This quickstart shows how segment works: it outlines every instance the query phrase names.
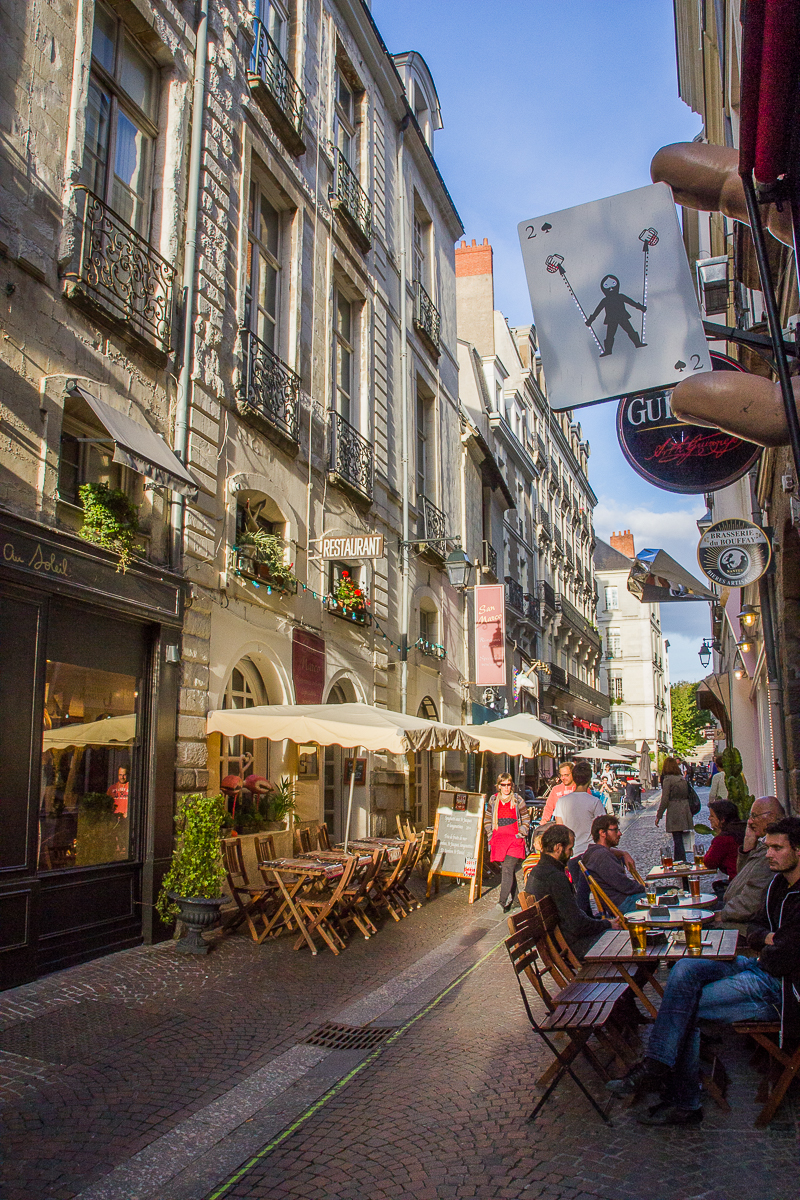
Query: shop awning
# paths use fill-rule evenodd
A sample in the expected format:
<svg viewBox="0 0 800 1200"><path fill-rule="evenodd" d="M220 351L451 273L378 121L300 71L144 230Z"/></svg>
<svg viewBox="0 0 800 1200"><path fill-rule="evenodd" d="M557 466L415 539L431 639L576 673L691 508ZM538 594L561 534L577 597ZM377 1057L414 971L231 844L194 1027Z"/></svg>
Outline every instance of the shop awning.
<svg viewBox="0 0 800 1200"><path fill-rule="evenodd" d="M730 701L730 683L728 674L710 674L701 681L698 686L696 703L698 708L710 711L720 722L725 730L730 728L730 719L728 710Z"/></svg>
<svg viewBox="0 0 800 1200"><path fill-rule="evenodd" d="M644 549L638 553L630 570L627 585L628 591L644 603L690 601L713 601L717 599L716 594L694 577L664 551L660 549Z"/></svg>
<svg viewBox="0 0 800 1200"><path fill-rule="evenodd" d="M243 709L224 709L210 712L207 717L207 733L218 732L228 736L242 735L250 739L264 738L349 747L362 747L368 751L382 751L399 754L425 750L439 751L449 749L473 752L478 750L478 740L463 728L357 703L320 705L269 705Z"/></svg>
<svg viewBox="0 0 800 1200"><path fill-rule="evenodd" d="M742 16L744 29L741 71L739 162L740 174L749 175L752 171L759 184L773 184L791 171L792 137L797 99L797 81L800 70L800 8L796 0L748 0Z"/></svg>
<svg viewBox="0 0 800 1200"><path fill-rule="evenodd" d="M113 461L131 468L157 484L166 487L191 499L197 499L198 485L182 462L168 445L162 436L143 423L128 416L99 399L73 381L66 389L70 395L79 397L88 405L115 443Z"/></svg>
<svg viewBox="0 0 800 1200"><path fill-rule="evenodd" d="M86 723L78 723L43 731L43 750L50 750L91 745L129 745L136 739L136 714L127 714Z"/></svg>
<svg viewBox="0 0 800 1200"><path fill-rule="evenodd" d="M594 759L605 761L629 764L634 763L635 755L625 754L615 750L596 747L589 747L575 754L575 759L590 760Z"/></svg>

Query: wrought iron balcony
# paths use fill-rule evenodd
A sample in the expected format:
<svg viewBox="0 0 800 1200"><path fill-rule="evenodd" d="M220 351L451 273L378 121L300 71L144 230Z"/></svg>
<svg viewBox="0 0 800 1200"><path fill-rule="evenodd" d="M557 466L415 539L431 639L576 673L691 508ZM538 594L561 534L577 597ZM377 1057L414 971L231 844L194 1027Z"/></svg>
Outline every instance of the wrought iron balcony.
<svg viewBox="0 0 800 1200"><path fill-rule="evenodd" d="M78 234L73 258L65 274L67 297L75 302L88 307L104 321L135 335L142 343L164 355L170 352L175 268L156 251L136 230L121 218L97 196L81 184L72 188L78 205Z"/></svg>
<svg viewBox="0 0 800 1200"><path fill-rule="evenodd" d="M497 580L497 571L498 559L497 552L490 542L483 540L482 545L482 564L486 573L490 574Z"/></svg>
<svg viewBox="0 0 800 1200"><path fill-rule="evenodd" d="M248 78L252 93L267 114L280 138L293 154L298 155L304 153L303 127L306 97L262 22L257 19L254 23L255 39Z"/></svg>
<svg viewBox="0 0 800 1200"><path fill-rule="evenodd" d="M523 597L524 608L523 611L526 619L537 626L541 625L540 603L537 597L529 593L525 593Z"/></svg>
<svg viewBox="0 0 800 1200"><path fill-rule="evenodd" d="M574 554L571 547L568 543L565 547L566 561L571 569L574 565Z"/></svg>
<svg viewBox="0 0 800 1200"><path fill-rule="evenodd" d="M563 593L555 593L555 610L561 614L563 619L586 641L596 649L601 649L601 639L599 634L590 623L568 599Z"/></svg>
<svg viewBox="0 0 800 1200"><path fill-rule="evenodd" d="M563 554L564 547L563 536L560 530L555 526L553 535L556 550L559 554Z"/></svg>
<svg viewBox="0 0 800 1200"><path fill-rule="evenodd" d="M555 612L555 593L551 584L544 580L540 580L538 584L539 599L543 607L553 613Z"/></svg>
<svg viewBox="0 0 800 1200"><path fill-rule="evenodd" d="M551 458L550 461L550 471L548 485L550 492L553 493L559 489L560 485L560 477L557 464L555 460Z"/></svg>
<svg viewBox="0 0 800 1200"><path fill-rule="evenodd" d="M551 687L566 691L568 687L568 677L567 673L564 669L553 662L549 662L537 668L537 673L544 688Z"/></svg>
<svg viewBox="0 0 800 1200"><path fill-rule="evenodd" d="M524 596L523 589L520 583L511 577L505 576L505 596L506 604L520 613L524 613Z"/></svg>
<svg viewBox="0 0 800 1200"><path fill-rule="evenodd" d="M372 622L372 614L364 607L358 608L339 602L334 595L327 595L324 599L324 606L331 615L359 626L370 626Z"/></svg>
<svg viewBox="0 0 800 1200"><path fill-rule="evenodd" d="M540 435L537 435L536 440L536 458L538 465L542 466L546 464L547 460L547 455L545 442Z"/></svg>
<svg viewBox="0 0 800 1200"><path fill-rule="evenodd" d="M276 433L282 443L286 439L296 447L299 443L299 402L300 380L251 330L241 329L244 366L237 404L238 410L243 417L272 439Z"/></svg>
<svg viewBox="0 0 800 1200"><path fill-rule="evenodd" d="M537 523L540 528L542 535L549 539L552 537L552 528L550 518L546 510L540 503L537 507L536 515Z"/></svg>
<svg viewBox="0 0 800 1200"><path fill-rule="evenodd" d="M372 501L373 495L373 475L374 455L372 446L347 420L334 410L331 410L331 446L329 470L331 481L338 484L348 491L354 494L357 499Z"/></svg>
<svg viewBox="0 0 800 1200"><path fill-rule="evenodd" d="M592 705L603 717L607 716L610 710L609 696L584 682L576 676L569 674L568 679L568 689L570 693Z"/></svg>
<svg viewBox="0 0 800 1200"><path fill-rule="evenodd" d="M361 186L354 172L338 148L335 157L335 178L332 199L332 206L347 222L354 237L364 251L370 248L372 237L372 205L366 193Z"/></svg>
<svg viewBox="0 0 800 1200"><path fill-rule="evenodd" d="M437 358L440 352L440 315L433 302L419 280L414 280L414 303L413 322L414 326L421 335L433 353Z"/></svg>
<svg viewBox="0 0 800 1200"><path fill-rule="evenodd" d="M447 547L444 540L446 533L446 516L427 496L419 495L417 500L420 522L420 538L427 540L433 540L435 544L423 548L428 552L442 559L447 557Z"/></svg>

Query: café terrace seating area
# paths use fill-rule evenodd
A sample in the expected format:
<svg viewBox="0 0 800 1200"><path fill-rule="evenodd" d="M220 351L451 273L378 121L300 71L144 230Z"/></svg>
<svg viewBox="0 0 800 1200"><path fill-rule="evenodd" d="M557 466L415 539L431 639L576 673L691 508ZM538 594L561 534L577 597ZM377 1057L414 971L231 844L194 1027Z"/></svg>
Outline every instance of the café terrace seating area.
<svg viewBox="0 0 800 1200"><path fill-rule="evenodd" d="M308 949L315 956L322 947L339 956L354 935L369 939L378 933L385 917L399 923L422 905L408 884L414 870L424 872L430 862L433 830L416 831L398 821L400 837L350 839L347 845L332 846L326 825L296 828L292 855L278 855L272 833L256 835L245 853L245 839L235 836L222 842L229 906L223 913L223 933L245 927L256 944L285 935L291 937L294 950ZM252 870L253 849L256 867Z"/></svg>

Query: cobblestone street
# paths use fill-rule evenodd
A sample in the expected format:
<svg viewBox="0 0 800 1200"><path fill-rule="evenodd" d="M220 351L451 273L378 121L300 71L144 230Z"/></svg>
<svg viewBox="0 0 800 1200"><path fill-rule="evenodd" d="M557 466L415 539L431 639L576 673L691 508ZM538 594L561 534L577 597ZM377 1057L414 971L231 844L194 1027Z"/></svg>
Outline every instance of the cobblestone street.
<svg viewBox="0 0 800 1200"><path fill-rule="evenodd" d="M4 1153L1 1200L210 1200L223 1197L417 1197L501 1197L549 1200L741 1200L752 1195L787 1200L797 1195L797 1113L791 1097L767 1131L754 1130L756 1076L741 1041L726 1037L722 1053L731 1076L731 1114L706 1103L704 1125L693 1130L647 1131L635 1123L636 1110L614 1106L612 1129L605 1128L570 1082L562 1085L535 1124L524 1121L538 1094L531 1082L547 1063L547 1052L531 1036L502 943L506 928L496 909L494 888L469 910L465 889L444 885L441 894L400 925L389 924L371 941L353 940L343 956L293 954L289 939L258 948L246 937L227 938L201 963L176 954L171 945L124 952L0 995L0 1132ZM330 1050L304 1043L310 1031L324 1021L396 1031L372 1050ZM654 828L652 803L624 820L623 843L644 870L656 859L664 834Z"/></svg>

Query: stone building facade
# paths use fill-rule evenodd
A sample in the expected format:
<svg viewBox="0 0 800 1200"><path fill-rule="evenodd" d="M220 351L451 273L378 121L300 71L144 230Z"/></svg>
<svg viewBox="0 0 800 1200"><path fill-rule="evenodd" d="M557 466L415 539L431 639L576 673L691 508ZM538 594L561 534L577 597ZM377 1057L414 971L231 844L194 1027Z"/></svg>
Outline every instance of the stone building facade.
<svg viewBox="0 0 800 1200"><path fill-rule="evenodd" d="M3 537L3 702L14 752L4 767L15 814L4 836L0 908L17 931L39 927L4 956L11 980L160 933L151 907L172 848L174 795L217 786L226 775L297 776L300 819L326 820L341 834L346 749L298 756L296 746L205 737L207 710L264 703L365 701L461 723L469 702L463 597L447 585L443 559L460 534L461 455L453 243L464 232L432 154L441 115L433 79L417 53L392 58L362 0L261 5L257 20L243 4L129 0L75 0L60 11L11 3L4 63L0 241L4 295L0 426L0 521ZM410 762L374 755L356 798L355 830L390 830L400 808L427 823L442 771L464 768L425 755ZM100 503L119 491L122 518L138 515L131 566L117 572L118 553L79 538L83 484ZM69 747L60 728L119 716L126 737ZM104 844L89 835L89 795L99 822L114 819ZM365 535L383 537L383 554L365 558Z"/></svg>

